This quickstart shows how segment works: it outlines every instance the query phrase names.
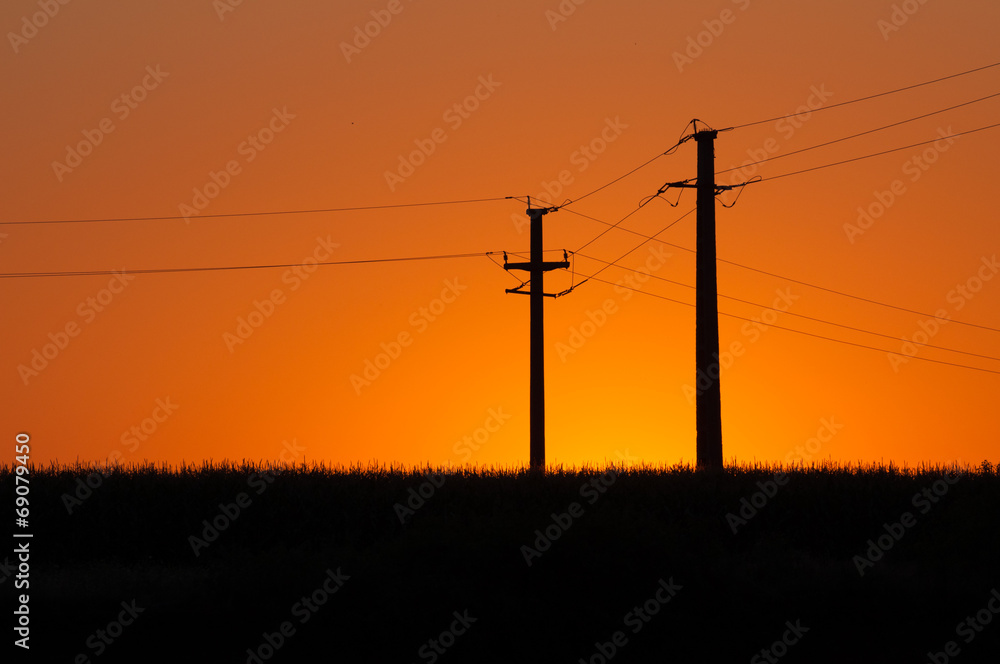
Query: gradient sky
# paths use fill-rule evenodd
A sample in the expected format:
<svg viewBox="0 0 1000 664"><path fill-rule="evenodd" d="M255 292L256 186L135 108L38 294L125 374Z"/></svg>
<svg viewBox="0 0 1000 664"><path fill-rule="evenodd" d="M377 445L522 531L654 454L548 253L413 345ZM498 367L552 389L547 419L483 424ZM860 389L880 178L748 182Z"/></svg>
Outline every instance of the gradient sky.
<svg viewBox="0 0 1000 664"><path fill-rule="evenodd" d="M6 278L1 281L3 435L30 432L38 462L301 458L330 462L525 464L528 451L528 298L503 293L518 282L485 256L410 262L128 276L129 270L333 261L529 249L524 202L515 201L330 213L209 218L203 215L384 205L530 195L558 202L584 195L672 147L693 117L720 129L862 97L995 63L1000 6L985 0L909 2L716 2L320 1L42 2L8 0L0 11L7 44L0 53L5 128L0 143L4 222L192 216L182 219L0 226L0 273L124 270L127 276ZM960 324L1000 328L1000 279L982 281L1000 244L993 196L1000 129L750 186L732 209L717 209L720 259L919 312L947 314L946 324L723 263L719 267L719 292L757 304L720 300L721 311L883 350L875 351L722 317L721 346L742 351L722 373L724 452L726 462L806 460L976 463L997 457L1000 332ZM669 464L694 460L694 408L684 389L694 384L694 309L649 294L694 303L692 289L650 278L635 293L613 286L644 266L659 278L694 284L694 219L691 214L645 246L566 297L546 301L548 461L567 464L629 459ZM877 99L718 134L718 171L765 154L779 155L1000 92L1000 67ZM615 223L666 182L695 177L695 144L691 141L613 186L545 218L546 248L575 251L608 227L571 211ZM989 100L757 167L767 178L994 124L1000 99ZM575 258L576 282L640 244L642 236L612 229ZM692 191L675 208L655 199L622 226L652 236L695 206ZM925 328L929 343L987 357L919 347L915 356L989 369L991 373L912 359L894 365L888 355ZM259 309L261 324L237 344L239 321ZM573 275L553 271L545 282L550 293L570 287ZM792 313L886 334L893 340L797 317ZM368 361L385 366L370 384L361 384ZM428 152L411 171L400 164L421 146ZM858 234L859 208L875 213Z"/></svg>

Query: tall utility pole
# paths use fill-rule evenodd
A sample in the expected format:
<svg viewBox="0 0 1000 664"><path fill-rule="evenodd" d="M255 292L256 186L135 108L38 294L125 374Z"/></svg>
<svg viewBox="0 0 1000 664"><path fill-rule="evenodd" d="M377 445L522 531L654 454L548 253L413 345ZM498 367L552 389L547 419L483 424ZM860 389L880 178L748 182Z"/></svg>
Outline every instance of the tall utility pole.
<svg viewBox="0 0 1000 664"><path fill-rule="evenodd" d="M555 297L543 291L543 273L555 269L569 269L569 262L543 262L543 243L542 218L550 209L534 209L528 208L527 213L530 219L531 254L529 263L505 263L504 269L529 270L530 279L530 469L543 471L545 463L545 401L544 378L544 318L543 297ZM523 289L506 289L507 293L524 293Z"/></svg>
<svg viewBox="0 0 1000 664"><path fill-rule="evenodd" d="M697 183L691 185L690 180L668 183L663 187L695 188L697 196L696 249L696 427L697 431L696 456L698 469L719 469L723 467L722 447L719 343L715 211L715 197L720 192L730 190L734 186L717 186L715 182L714 161L714 144L718 130L696 130L693 136L697 144Z"/></svg>
<svg viewBox="0 0 1000 664"><path fill-rule="evenodd" d="M714 144L718 131L704 130L693 134L697 145L696 298L696 386L707 377L708 386L698 391L696 405L696 425L697 433L696 454L698 468L723 468L722 444L719 342L715 210L716 187L714 169Z"/></svg>

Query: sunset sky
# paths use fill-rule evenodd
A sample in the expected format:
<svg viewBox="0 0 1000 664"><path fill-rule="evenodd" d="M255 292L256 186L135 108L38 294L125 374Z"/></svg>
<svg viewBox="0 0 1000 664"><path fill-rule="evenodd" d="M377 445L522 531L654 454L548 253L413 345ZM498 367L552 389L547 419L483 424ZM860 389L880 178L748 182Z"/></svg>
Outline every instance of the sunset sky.
<svg viewBox="0 0 1000 664"><path fill-rule="evenodd" d="M717 171L810 147L1000 93L1000 66L838 108L830 106L997 63L1000 4L985 0L775 2L525 1L214 0L79 2L7 0L0 9L3 112L0 232L3 432L31 434L36 463L300 459L338 464L523 464L528 458L528 298L503 292L520 282L502 269L502 251L528 256L527 196L554 204L581 197L670 149L697 119L721 132L716 143ZM947 139L998 122L1000 96L718 177L721 184L766 178L744 189L735 207L717 209L720 294L752 303L722 299L720 346L739 349L721 375L725 461L998 462L1000 367L1000 236L994 197L1000 127ZM693 283L694 213L620 261L565 297L545 300L549 463L692 462L695 449L693 306ZM667 183L696 177L695 143L690 141L613 185L544 218L548 261L577 250L573 270L548 273L546 291L561 292L636 247L694 208L694 191L668 193L593 241L594 237ZM270 215L260 213L474 200L461 204ZM936 139L934 143L784 178L768 178ZM296 267L163 273L132 271L261 265ZM475 256L319 266L325 262L457 255ZM112 271L120 275L14 277L10 274Z"/></svg>

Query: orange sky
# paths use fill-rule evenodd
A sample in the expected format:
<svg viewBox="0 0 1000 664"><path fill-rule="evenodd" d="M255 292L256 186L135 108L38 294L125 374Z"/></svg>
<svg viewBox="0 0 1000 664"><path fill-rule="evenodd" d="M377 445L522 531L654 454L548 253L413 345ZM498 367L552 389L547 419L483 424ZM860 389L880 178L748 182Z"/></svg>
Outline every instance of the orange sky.
<svg viewBox="0 0 1000 664"><path fill-rule="evenodd" d="M209 214L348 207L511 196L579 197L668 149L693 117L720 129L861 97L994 63L1000 6L987 0L915 3L869 2L526 2L210 2L51 3L11 0L0 9L7 45L0 55L4 94L3 221L191 216L185 219L1 227L0 273L124 269L126 275L2 279L2 378L4 435L30 432L36 461L105 461L301 458L329 462L521 464L528 453L528 298L503 293L517 282L485 257L329 267L128 275L138 269L292 263L529 249L523 202L512 201L341 213L205 218ZM764 306L721 300L721 310L751 319L780 303L776 324L897 352L903 343L791 316L791 312L909 339L925 324L933 344L987 356L1000 356L1000 333L954 323L1000 328L1000 280L986 280L971 298L954 290L988 268L1000 241L992 195L1000 130L990 131L748 187L734 209L718 209L719 258L920 312L944 312L953 320L935 329L921 316L866 303L722 263L719 292ZM741 461L810 458L904 463L997 460L999 375L913 360L894 367L886 354L722 317L720 343L743 351L722 374L724 457ZM694 383L694 309L592 280L565 298L546 301L548 461L571 464L628 458L655 463L694 460L694 409L683 388ZM756 153L782 154L999 92L1000 67L838 109L719 134L717 170L738 166ZM606 228L569 210L614 223L665 182L695 177L695 144L690 142L610 188L545 218L546 248L576 250ZM993 99L759 167L765 178L993 124L1000 100ZM693 285L693 254L650 242L622 264ZM614 229L582 251L575 270L589 275L643 240ZM652 236L695 205L690 191L676 209L657 199L622 225ZM1000 371L1000 361L920 347L918 356ZM693 290L651 278L640 290L693 303ZM676 246L694 248L693 214L660 236ZM260 324L238 344L239 320L260 309ZM547 291L565 290L572 276L557 272L547 276ZM429 153L411 172L399 163L420 146ZM844 228L884 205L862 234ZM370 384L361 384L367 361L385 366ZM617 266L599 276L615 284L630 274ZM49 343L47 366L26 373Z"/></svg>

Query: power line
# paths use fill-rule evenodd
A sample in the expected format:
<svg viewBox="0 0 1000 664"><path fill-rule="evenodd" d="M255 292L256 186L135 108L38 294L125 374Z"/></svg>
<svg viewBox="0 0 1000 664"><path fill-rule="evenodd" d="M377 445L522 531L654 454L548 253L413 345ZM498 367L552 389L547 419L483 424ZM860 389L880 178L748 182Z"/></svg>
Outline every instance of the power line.
<svg viewBox="0 0 1000 664"><path fill-rule="evenodd" d="M690 289L695 289L696 287L682 282L673 280L657 275L649 274L649 276L668 283ZM619 258L615 263L589 255L577 252L577 255L583 258L602 263L610 267L623 259ZM632 268L629 268L623 265L618 265L621 269L632 270Z"/></svg>
<svg viewBox="0 0 1000 664"><path fill-rule="evenodd" d="M113 270L75 271L51 272L19 273L6 273L0 274L0 278L28 278L51 277L92 276L111 276L124 273L130 275L222 271L229 271L301 267L305 265L327 266L434 260L466 258L490 256L502 253L494 251L454 254L352 260L336 261L319 261L312 263L261 264L234 266L220 266L126 270L117 271Z"/></svg>
<svg viewBox="0 0 1000 664"><path fill-rule="evenodd" d="M576 254L580 251L596 241L603 236L618 227L622 223L635 214L644 206L641 203L639 206L630 212L613 225L607 228L577 249Z"/></svg>
<svg viewBox="0 0 1000 664"><path fill-rule="evenodd" d="M657 236L665 232L695 211L696 208L693 208L663 228L652 236L644 236L646 239L638 245L621 256L613 262L609 263L595 273L591 277L585 278L579 283L575 284L570 288L559 295L564 295L569 293L586 283L589 279L596 275L613 266L646 244L650 241L657 239ZM582 248L587 246L607 232L615 228L626 219L639 210L641 206L616 223L612 225L606 230L588 242L584 244ZM574 255L579 252L573 252Z"/></svg>
<svg viewBox="0 0 1000 664"><path fill-rule="evenodd" d="M652 196L643 201L639 206L614 223L607 222L609 227L587 242L582 245L574 254L585 248L607 233L616 228L619 228L622 223L635 214L651 200L657 196ZM554 211L564 209L566 207L553 207L546 201L542 199L536 200ZM583 215L572 210L566 210L572 213L588 218L587 215Z"/></svg>
<svg viewBox="0 0 1000 664"><path fill-rule="evenodd" d="M918 311L854 295L768 272L728 260L718 259L719 261L788 281L858 300L928 317L933 317L933 314ZM609 227L596 237L600 237L615 228L634 234L645 239L638 246L618 259L621 260L626 256L650 241L656 239L666 245L693 253L695 251L685 247L657 239L664 229L659 232L654 236L650 236L619 226L622 222L636 212L638 208L616 223L609 222L572 210L568 211L579 216L604 224ZM842 161L762 179L754 180L746 184L790 176L874 157L936 142L943 139L940 137L935 139ZM948 138L974 133L997 127L1000 123L950 135ZM993 328L986 326L958 321L951 321L964 326L980 328L1000 333L1000 329ZM580 247L585 249L593 240ZM609 265L601 269L597 274L611 266ZM586 283L586 279L576 286ZM989 66L1000 66L999 63ZM678 223L679 219L672 223ZM953 351L962 353L964 351Z"/></svg>
<svg viewBox="0 0 1000 664"><path fill-rule="evenodd" d="M638 171L664 156L668 156L673 153L684 143L693 138L693 135L684 136L684 131L695 121L689 121L682 130L681 135L676 143L665 151L656 155L652 158L624 174L601 186L577 198L566 201L559 206L536 197L536 201L542 202L546 207L552 211L556 211L567 207L576 203L613 185ZM521 200L521 197L515 197L516 200ZM526 203L530 205L528 201L520 201Z"/></svg>
<svg viewBox="0 0 1000 664"><path fill-rule="evenodd" d="M1000 127L1000 123L989 125L975 129L939 137L935 139L928 140L897 148L886 150L836 162L792 172L762 178L755 181L754 183L773 180L792 176L836 166L871 158L937 142L941 140L954 138L960 136L971 134L990 129Z"/></svg>
<svg viewBox="0 0 1000 664"><path fill-rule="evenodd" d="M609 224L609 228L607 228L582 245L573 253L577 253L593 243L615 228L619 228L622 223L634 215L646 205L653 200L658 197L663 193L663 189L654 195L648 197L641 202L637 207L613 224ZM554 211L565 209L569 204L574 203L581 199L577 199L561 206L555 207L551 206L548 202L541 200L542 203L549 207ZM583 215L572 210L568 210L573 213L588 218L587 215ZM659 232L662 232L667 229L664 229ZM675 203L670 205L675 206ZM676 144L680 146L680 143ZM597 190L595 192L590 192L594 194ZM680 222L680 219L676 220Z"/></svg>
<svg viewBox="0 0 1000 664"><path fill-rule="evenodd" d="M886 338L894 341L907 342L903 338L862 328L852 326L820 318L810 316L790 311L784 311L783 314L794 317L834 326L849 330ZM924 347L951 352L994 361L1000 361L1000 357L985 355L932 344L923 344ZM718 297L765 309L774 309L763 304L720 293ZM653 274L648 274L649 277L689 289L695 289L695 286ZM613 264L590 255L577 254L581 257L607 264L609 268ZM618 266L624 269L631 269L624 266Z"/></svg>
<svg viewBox="0 0 1000 664"><path fill-rule="evenodd" d="M757 161L746 163L740 166L716 172L715 174L719 175L771 161L827 146L908 123L976 103L999 96L999 92L990 95L949 107L876 128L816 145Z"/></svg>
<svg viewBox="0 0 1000 664"><path fill-rule="evenodd" d="M926 317L935 318L934 314L908 308L853 294L819 285L761 269L737 262L720 258L717 261L744 269L760 273L771 277L828 292L838 295L872 304ZM673 243L624 227L619 227L620 230L648 240L655 240L667 246L690 253L695 253L694 249ZM993 332L1000 332L1000 329L978 324L951 319L950 322L959 325L977 328ZM566 210L571 213L602 224L613 226L612 223L571 210Z"/></svg>
<svg viewBox="0 0 1000 664"><path fill-rule="evenodd" d="M502 270L508 275L520 284L518 288L525 286L530 282L530 278L527 282L520 279L509 270L504 269L504 266L495 259L494 256L496 252L488 252L487 257L498 267Z"/></svg>
<svg viewBox="0 0 1000 664"><path fill-rule="evenodd" d="M670 150L666 152L660 153L651 159L621 176L602 186L582 196L564 203L561 207L565 207L576 203L611 186L647 166L660 158L669 154ZM674 146L671 150L675 149L678 146Z"/></svg>
<svg viewBox="0 0 1000 664"><path fill-rule="evenodd" d="M891 90L868 96L833 104L816 109L811 109L810 112L814 113L881 97L951 79L999 66L1000 62L995 63L924 82ZM733 126L727 129L738 129L777 121L789 117L793 117L800 114L795 113Z"/></svg>
<svg viewBox="0 0 1000 664"><path fill-rule="evenodd" d="M519 200L524 197L512 196L488 198L396 204L331 208L320 208L254 212L184 215L150 216L119 218L64 219L9 221L0 221L0 225L27 225L152 221L179 220L283 215L364 211L446 205L492 202L508 200ZM565 203L559 207L564 207L575 203L615 184L659 159L676 151L689 137L683 137L669 149L657 155L619 177L584 195ZM559 209L551 204L545 203L554 209Z"/></svg>
<svg viewBox="0 0 1000 664"><path fill-rule="evenodd" d="M893 353L884 349L839 339L773 324L767 326L836 343L877 351L881 353ZM921 357L914 355L907 358L955 367L1000 375L1000 370L995 370ZM620 284L616 284L600 278L594 278L594 280L607 284L624 288L642 294L690 307L695 307L695 305ZM754 323L752 319L720 311L719 315Z"/></svg>
<svg viewBox="0 0 1000 664"><path fill-rule="evenodd" d="M915 310L848 293L838 290L799 280L727 260L719 259L721 263L725 263L787 281L868 303L886 307L909 313L931 318L936 318L935 314ZM1000 329L951 319L950 322L965 326L972 327L994 332L1000 332ZM685 250L686 248L678 247Z"/></svg>
<svg viewBox="0 0 1000 664"><path fill-rule="evenodd" d="M657 236L663 233L690 215L697 209L693 208L663 228L654 235L649 237L645 240L624 254L614 261L609 263L604 267L600 269L590 277L591 278L615 265L622 260L649 242L655 240ZM586 278L577 285L577 287L583 285L589 278Z"/></svg>
<svg viewBox="0 0 1000 664"><path fill-rule="evenodd" d="M182 215L173 216L118 218L73 219L52 220L0 221L0 225L68 224L75 223L88 223L154 221L186 219L201 219L281 215L324 213L333 213L417 207L491 202L517 199L513 196L488 198L414 203L334 208L306 209L276 211L208 214L186 217Z"/></svg>
<svg viewBox="0 0 1000 664"><path fill-rule="evenodd" d="M674 152L682 145L693 137L692 135L685 136L684 132L693 121L687 123L681 133L681 136L675 144L662 153L658 154L644 163L621 176L602 186L584 195L566 202L554 209L560 209L576 203L616 183L638 171L664 156L669 156Z"/></svg>

